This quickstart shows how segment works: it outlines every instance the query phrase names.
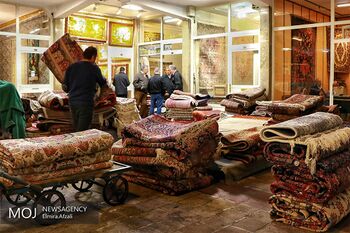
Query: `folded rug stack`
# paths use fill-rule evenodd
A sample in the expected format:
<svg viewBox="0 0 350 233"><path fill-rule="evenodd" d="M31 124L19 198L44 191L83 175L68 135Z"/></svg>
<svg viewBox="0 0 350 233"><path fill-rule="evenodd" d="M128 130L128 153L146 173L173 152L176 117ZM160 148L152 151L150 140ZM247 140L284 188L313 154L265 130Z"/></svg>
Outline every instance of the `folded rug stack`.
<svg viewBox="0 0 350 233"><path fill-rule="evenodd" d="M314 231L326 231L332 226L336 224L350 212L350 177L348 174L350 167L350 128L346 127L342 127L343 123L340 117L334 114L318 112L313 114L290 120L271 126L266 127L261 130L261 137L263 141L268 142L264 150L265 156L273 165L272 170L275 180L271 186L271 190L274 195L269 199L272 206L271 216L276 220L298 227Z"/></svg>
<svg viewBox="0 0 350 233"><path fill-rule="evenodd" d="M165 105L167 109L166 117L169 118L176 120L187 120L192 121L193 119L193 111L194 111L196 107L207 107L209 99L211 98L210 95L194 94L184 92L177 90L175 90L171 96L166 100Z"/></svg>
<svg viewBox="0 0 350 233"><path fill-rule="evenodd" d="M99 92L96 98L94 108L94 114L92 122L92 127L104 130L112 127L115 120L117 111L115 107L116 103L116 97L115 93L110 87L106 86L101 88L100 88Z"/></svg>
<svg viewBox="0 0 350 233"><path fill-rule="evenodd" d="M225 175L226 181L234 180L238 180L257 172L265 169L271 166L269 162L267 162L263 155L263 149L265 144L260 138L260 130L263 128L261 127L256 127L242 130L225 135L221 139L218 148L218 157L222 158L221 160L216 162L221 168Z"/></svg>
<svg viewBox="0 0 350 233"><path fill-rule="evenodd" d="M264 110L268 113L272 114L272 118L277 121L284 121L299 117L305 115L313 113L322 105L324 100L322 96L316 96L310 95L296 94L283 101L258 101L257 103L259 112L263 112L261 111Z"/></svg>
<svg viewBox="0 0 350 233"><path fill-rule="evenodd" d="M55 135L56 134L69 133L74 131L71 120L71 114L69 110L69 101L67 93L60 91L53 91L47 90L41 94L38 98L40 104L42 109L42 115L39 115L38 120L34 125L38 130L38 131L30 129L32 128L26 129L34 134L44 132Z"/></svg>
<svg viewBox="0 0 350 233"><path fill-rule="evenodd" d="M225 107L225 111L245 115L243 114L248 114L252 112L254 109L256 105L256 101L259 100L266 100L265 88L258 87L258 88L247 89L247 90L230 94L226 96L226 99L222 100L220 104Z"/></svg>
<svg viewBox="0 0 350 233"><path fill-rule="evenodd" d="M121 130L126 126L132 123L141 119L139 112L137 108L135 99L123 98L117 97L116 102L117 117L116 118L116 126L118 130L118 136L121 137Z"/></svg>
<svg viewBox="0 0 350 233"><path fill-rule="evenodd" d="M211 119L186 124L172 121L158 115L153 115L125 127L122 133L123 139L113 145L112 152L115 161L132 165L134 171L125 173L124 177L129 181L135 183L172 195L176 195L196 189L209 186L213 180L212 176L207 174L207 170L214 162L214 157L217 145L218 129L218 125L216 121Z"/></svg>
<svg viewBox="0 0 350 233"><path fill-rule="evenodd" d="M1 161L0 166L2 170L13 176L21 176L25 181L38 184L46 182L51 179L57 179L72 175L95 170L107 168L112 166L111 160L111 147L113 143L113 138L110 134L94 129L75 133L58 135L49 137L41 137L26 139L20 139L4 140L0 141L0 157ZM12 185L12 181L2 178L0 180L4 184L8 186Z"/></svg>

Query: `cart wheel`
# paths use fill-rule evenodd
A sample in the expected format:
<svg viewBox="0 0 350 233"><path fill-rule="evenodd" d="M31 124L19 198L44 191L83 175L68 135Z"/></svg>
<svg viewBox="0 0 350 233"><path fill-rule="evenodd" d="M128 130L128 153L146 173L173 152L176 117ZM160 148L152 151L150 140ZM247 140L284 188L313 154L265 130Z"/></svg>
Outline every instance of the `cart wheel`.
<svg viewBox="0 0 350 233"><path fill-rule="evenodd" d="M26 191L22 193L16 193L16 191L8 191L8 190L4 192L4 194L9 203L18 207L24 206L27 204L32 200L33 196L30 192Z"/></svg>
<svg viewBox="0 0 350 233"><path fill-rule="evenodd" d="M89 180L81 180L83 181L79 181L75 183L72 183L72 186L77 190L80 192L86 192L92 187L93 183Z"/></svg>
<svg viewBox="0 0 350 233"><path fill-rule="evenodd" d="M59 207L64 208L66 205L66 201L62 193L56 190L47 190L42 192L32 206L34 214L36 210L36 216L35 220L41 225L45 225L44 226L53 224L59 221L60 215L65 213L63 212L59 212L59 210L55 210L52 208L46 208L49 207Z"/></svg>
<svg viewBox="0 0 350 233"><path fill-rule="evenodd" d="M103 189L103 197L104 201L110 205L115 206L115 205L123 203L126 199L128 195L128 183L126 179L122 177L118 176L110 178L107 182L106 180L106 184Z"/></svg>

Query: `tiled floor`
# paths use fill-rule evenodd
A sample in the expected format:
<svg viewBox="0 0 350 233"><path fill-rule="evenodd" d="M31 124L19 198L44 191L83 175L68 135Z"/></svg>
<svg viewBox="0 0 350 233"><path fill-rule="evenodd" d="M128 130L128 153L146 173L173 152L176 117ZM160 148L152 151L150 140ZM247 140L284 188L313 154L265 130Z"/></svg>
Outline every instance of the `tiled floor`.
<svg viewBox="0 0 350 233"><path fill-rule="evenodd" d="M231 232L244 233L248 232L271 233L289 233L307 232L278 223L272 222L269 216L269 206L267 202L270 193L269 188L272 178L268 170L240 181L229 184L220 183L207 188L180 196L168 196L143 187L130 184L130 195L125 204L114 207L109 206L103 202L99 189L95 189L95 192L77 193L71 188L63 190L68 204L77 203L89 205L90 215L85 213L81 217L87 224L74 224L60 223L46 227L39 226L33 221L28 224L23 224L19 222L15 224L4 223L0 224L0 232L21 232L60 233L101 232L105 233L128 232L182 232L197 233L215 232L222 233ZM346 217L332 232L350 232L350 217Z"/></svg>

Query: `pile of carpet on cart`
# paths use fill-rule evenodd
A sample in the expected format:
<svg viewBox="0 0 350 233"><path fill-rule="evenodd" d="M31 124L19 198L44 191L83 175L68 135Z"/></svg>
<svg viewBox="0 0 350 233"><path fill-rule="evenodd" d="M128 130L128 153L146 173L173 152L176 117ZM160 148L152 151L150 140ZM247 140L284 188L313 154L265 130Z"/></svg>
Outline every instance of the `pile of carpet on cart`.
<svg viewBox="0 0 350 233"><path fill-rule="evenodd" d="M225 111L228 112L240 114L244 115L249 114L253 111L254 111L256 105L256 101L262 100L266 100L267 98L266 94L265 93L265 88L258 87L256 88L248 89L243 91L231 93L232 94L227 95L225 99L221 101L221 105L225 107Z"/></svg>
<svg viewBox="0 0 350 233"><path fill-rule="evenodd" d="M218 121L219 125L219 132L223 135L220 140L217 150L217 158L219 158L216 162L225 175L225 180L228 184L231 181L239 180L245 177L265 169L266 169L272 165L265 160L263 153L263 149L265 144L260 137L260 131L264 125L268 122L269 118L262 117L242 116L232 116L225 119L221 119Z"/></svg>
<svg viewBox="0 0 350 233"><path fill-rule="evenodd" d="M336 224L350 212L350 176L348 175L350 167L350 128L344 127L342 119L338 116L333 114L321 112L317 112L309 115L294 119L270 126L264 127L261 131L261 137L263 141L267 142L264 153L268 161L273 164L272 173L275 179L271 186L271 190L274 195L270 199L270 203L272 207L271 215L275 220L298 227L314 231L326 231L331 227Z"/></svg>
<svg viewBox="0 0 350 233"><path fill-rule="evenodd" d="M112 146L112 152L115 161L128 164L134 167L132 171L124 173L124 177L129 181L172 195L176 195L196 189L208 186L212 183L213 177L207 173L207 169L214 164L214 157L217 145L218 135L218 125L216 121L212 119L189 123L185 123L175 122L158 115L153 115L125 127L122 133L123 138Z"/></svg>
<svg viewBox="0 0 350 233"><path fill-rule="evenodd" d="M121 137L121 130L126 126L132 123L141 119L139 112L137 108L135 99L117 97L116 102L116 111L117 109L116 121L118 136Z"/></svg>
<svg viewBox="0 0 350 233"><path fill-rule="evenodd" d="M178 120L192 121L193 119L193 112L197 109L195 108L205 107L207 107L203 109L209 109L208 106L208 102L211 97L210 95L194 94L184 92L177 90L175 90L171 95L165 102L165 107L167 108L166 117L171 119Z"/></svg>
<svg viewBox="0 0 350 233"><path fill-rule="evenodd" d="M323 104L324 99L322 96L308 95L300 94L296 94L284 100L280 101L258 101L257 104L256 110L253 114L259 115L263 114L264 115L268 115L272 117L276 121L284 121L288 120L313 113L317 111Z"/></svg>
<svg viewBox="0 0 350 233"><path fill-rule="evenodd" d="M111 157L111 147L113 143L113 137L109 134L99 130L94 129L85 131L67 134L58 135L47 137L42 137L22 139L0 140L0 168L11 176L19 176L26 181L35 184L44 183L52 179L57 179L85 172L108 168L112 166ZM6 186L11 186L13 182L4 178L0 178L0 182Z"/></svg>

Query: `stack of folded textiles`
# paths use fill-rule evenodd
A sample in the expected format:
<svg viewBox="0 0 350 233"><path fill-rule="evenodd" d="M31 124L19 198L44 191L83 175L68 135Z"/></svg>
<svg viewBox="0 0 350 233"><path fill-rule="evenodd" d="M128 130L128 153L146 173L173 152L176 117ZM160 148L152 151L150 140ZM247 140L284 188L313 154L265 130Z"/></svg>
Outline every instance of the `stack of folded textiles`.
<svg viewBox="0 0 350 233"><path fill-rule="evenodd" d="M132 123L141 119L139 112L137 108L135 99L117 97L116 102L117 117L116 120L116 127L118 132L118 136L121 137L121 130L126 126Z"/></svg>
<svg viewBox="0 0 350 233"><path fill-rule="evenodd" d="M111 157L111 147L113 143L113 138L110 134L94 129L75 133L58 135L49 137L41 137L26 139L18 139L4 140L0 141L0 149L1 169L13 176L20 176L26 181L35 184L44 183L51 179L63 178L72 175L95 170L108 168L112 166ZM10 186L14 183L1 177L0 182L6 186Z"/></svg>
<svg viewBox="0 0 350 233"><path fill-rule="evenodd" d="M247 90L230 94L226 96L226 99L222 100L220 104L225 107L225 111L233 113L241 114L243 115L251 113L254 109L256 105L256 101L261 100L266 100L265 88L258 87L258 88L247 89Z"/></svg>
<svg viewBox="0 0 350 233"><path fill-rule="evenodd" d="M342 118L334 114L319 112L313 114L294 119L263 128L261 132L261 137L263 141L267 142L264 151L267 160L273 164L272 171L275 180L271 186L271 190L274 195L270 199L270 203L272 207L271 215L275 220L301 228L319 232L326 231L331 227L336 224L350 212L350 176L347 175L350 168L350 128L343 126Z"/></svg>
<svg viewBox="0 0 350 233"><path fill-rule="evenodd" d="M242 130L225 135L221 138L218 148L218 157L225 159L215 162L220 166L226 177L226 181L233 180L238 180L257 172L265 169L271 166L266 160L263 155L263 149L265 144L260 138L260 131L263 127L255 127L243 130Z"/></svg>
<svg viewBox="0 0 350 233"><path fill-rule="evenodd" d="M210 95L194 94L184 92L177 90L176 89L167 101L166 99L165 106L168 110L165 117L170 118L176 120L188 120L192 122L193 118L192 114L196 107L204 107L208 106L208 102L211 97Z"/></svg>
<svg viewBox="0 0 350 233"><path fill-rule="evenodd" d="M123 139L114 144L112 148L112 152L115 161L132 165L133 171L125 173L124 177L129 181L135 183L172 195L176 195L196 189L208 186L212 183L213 177L207 174L207 169L213 165L215 152L217 147L218 125L216 121L212 119L190 123L182 123L171 121L159 115L153 115L125 127L122 133Z"/></svg>
<svg viewBox="0 0 350 233"><path fill-rule="evenodd" d="M221 114L221 111L219 110L212 110L214 109L210 106L205 106L201 107L196 107L192 113L193 119L196 121L198 121L210 118L219 119Z"/></svg>
<svg viewBox="0 0 350 233"><path fill-rule="evenodd" d="M68 96L65 92L61 91L51 91L49 90L42 93L38 98L38 100L41 106L41 112L43 113L38 116L38 121L34 125L39 131L32 130L31 128L27 129L34 134L38 133L46 132L51 135L73 132L74 130L71 121L71 114L69 110L69 101Z"/></svg>
<svg viewBox="0 0 350 233"><path fill-rule="evenodd" d="M273 120L278 121L284 121L288 120L316 112L319 107L322 106L324 100L322 96L306 95L300 94L296 94L282 101L257 101L258 108L260 112L264 109L272 115Z"/></svg>

